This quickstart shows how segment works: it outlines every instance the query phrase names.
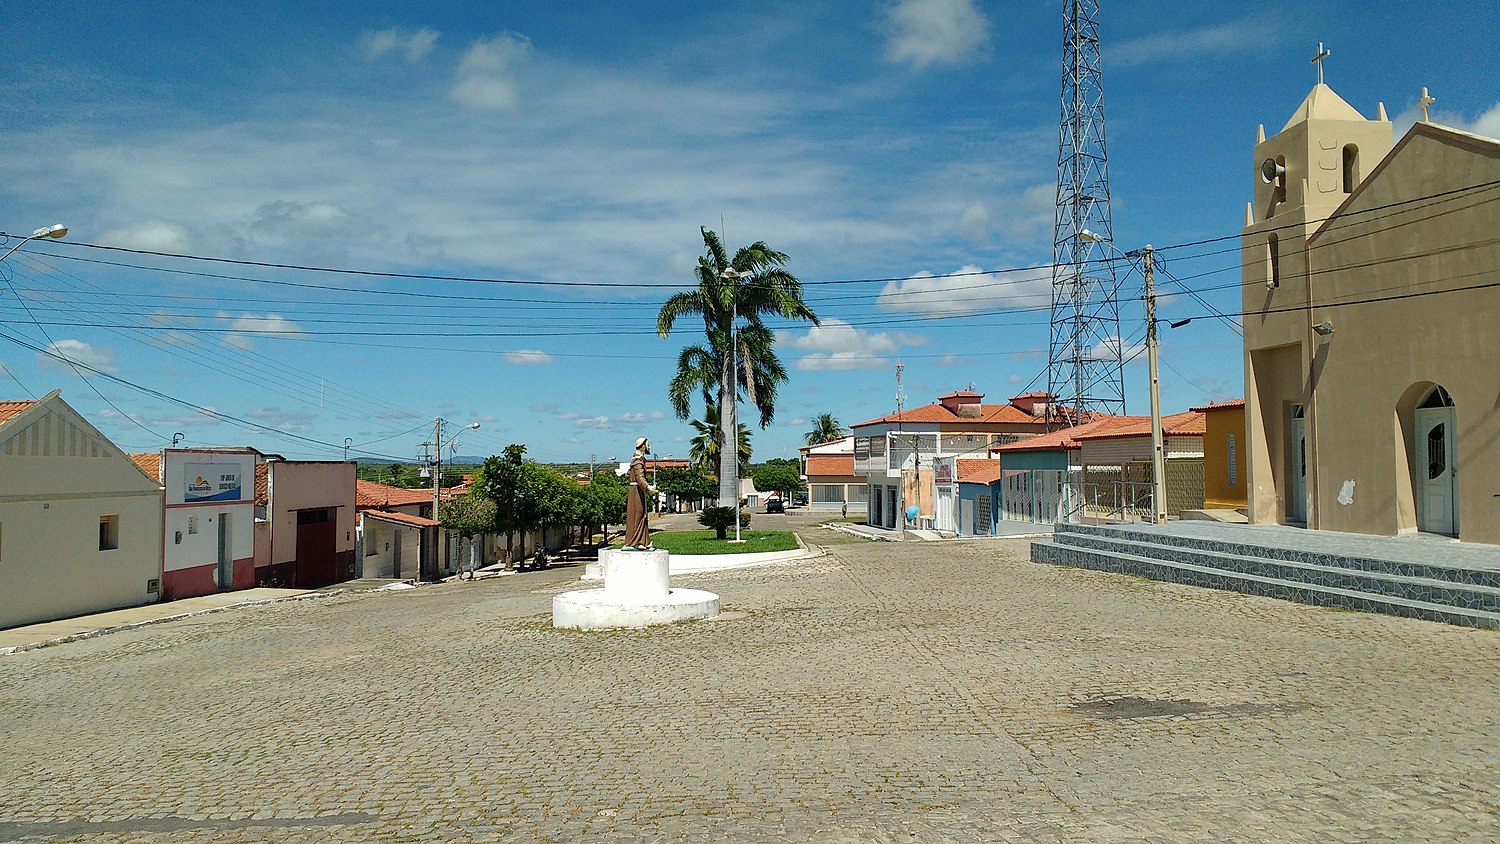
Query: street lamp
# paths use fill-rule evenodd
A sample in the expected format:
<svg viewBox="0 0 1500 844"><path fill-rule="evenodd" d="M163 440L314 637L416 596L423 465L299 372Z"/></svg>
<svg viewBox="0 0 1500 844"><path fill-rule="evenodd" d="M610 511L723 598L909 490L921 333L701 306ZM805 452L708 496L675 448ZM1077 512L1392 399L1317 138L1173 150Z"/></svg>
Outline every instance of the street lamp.
<svg viewBox="0 0 1500 844"><path fill-rule="evenodd" d="M732 311L730 344L731 348L731 365L729 390L720 407L721 447L721 468L725 465L724 454L729 452L727 479L721 479L720 488L721 496L727 488L733 501L735 536L734 543L742 542L740 531L738 456L737 391L738 364L737 355L738 348L737 331L737 293L731 297ZM738 281L754 274L729 267L719 273L721 278Z"/></svg>
<svg viewBox="0 0 1500 844"><path fill-rule="evenodd" d="M57 239L66 236L69 230L67 226L59 223L35 229L31 235L20 238L16 244L0 256L0 261L4 260L23 246L29 241L48 238Z"/></svg>
<svg viewBox="0 0 1500 844"><path fill-rule="evenodd" d="M465 430L480 429L480 422L471 422L457 434L444 443L443 438L443 427L446 421L439 417L435 419L434 439L436 455L434 460L433 487L434 505L432 515L433 521L440 521L440 498L442 453L445 446L451 449ZM435 539L433 544L434 558L433 562L435 571L438 559L442 551L440 538L442 534L439 528L435 534Z"/></svg>
<svg viewBox="0 0 1500 844"><path fill-rule="evenodd" d="M1165 461L1159 387L1156 299L1154 290L1153 247L1148 243L1138 254L1141 258L1145 294L1147 329L1146 341L1148 358L1153 474L1152 518L1153 524L1163 524L1167 521L1166 510ZM1121 252L1105 238L1085 228L1078 235L1085 240L1105 245L1127 259L1134 255Z"/></svg>

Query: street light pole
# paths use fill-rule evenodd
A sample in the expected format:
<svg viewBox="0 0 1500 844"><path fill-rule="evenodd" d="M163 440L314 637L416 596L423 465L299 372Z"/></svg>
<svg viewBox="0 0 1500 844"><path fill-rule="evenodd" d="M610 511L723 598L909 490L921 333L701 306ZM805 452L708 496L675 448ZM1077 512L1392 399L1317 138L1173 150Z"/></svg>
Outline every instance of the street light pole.
<svg viewBox="0 0 1500 844"><path fill-rule="evenodd" d="M442 453L445 446L442 438L442 430L445 420L438 416L435 420L434 437L435 452L433 479L433 496L434 504L432 515L433 521L440 521L440 500ZM436 571L438 561L442 554L442 531L439 527L435 529L433 547L433 566ZM481 423L473 422L466 426L464 430L478 429ZM461 433L455 436L445 445L451 447Z"/></svg>
<svg viewBox="0 0 1500 844"><path fill-rule="evenodd" d="M1147 327L1146 343L1148 359L1153 471L1153 507L1152 520L1154 524L1164 524L1167 520L1164 441L1160 403L1156 306L1154 286L1153 247L1148 243L1142 251Z"/></svg>
<svg viewBox="0 0 1500 844"><path fill-rule="evenodd" d="M54 224L50 226L41 227L34 230L31 235L20 238L16 244L0 256L0 261L3 261L31 240L50 238L56 239L64 237L68 232L68 227L62 224Z"/></svg>
<svg viewBox="0 0 1500 844"><path fill-rule="evenodd" d="M721 438L721 468L728 466L727 479L721 479L720 489L721 495L727 490L731 496L734 513L735 543L742 542L740 525L738 459L737 389L738 363L738 323L737 310L738 288L731 297L732 313L730 332L731 357L727 393L724 397L720 408ZM728 279L737 285L741 279L750 274L730 267L720 272L720 277Z"/></svg>

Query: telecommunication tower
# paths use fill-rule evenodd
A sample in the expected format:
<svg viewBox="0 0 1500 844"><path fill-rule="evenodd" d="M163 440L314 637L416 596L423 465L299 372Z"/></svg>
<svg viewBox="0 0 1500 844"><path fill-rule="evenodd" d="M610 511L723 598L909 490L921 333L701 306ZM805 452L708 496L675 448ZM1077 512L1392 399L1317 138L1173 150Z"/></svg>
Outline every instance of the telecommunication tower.
<svg viewBox="0 0 1500 844"><path fill-rule="evenodd" d="M1048 392L1055 397L1053 407L1061 410L1053 419L1066 425L1085 421L1094 413L1125 413L1122 346L1119 330L1118 284L1113 262L1106 253L1112 232L1099 30L1099 0L1064 0L1064 27L1060 133L1054 238L1053 275L1049 341Z"/></svg>

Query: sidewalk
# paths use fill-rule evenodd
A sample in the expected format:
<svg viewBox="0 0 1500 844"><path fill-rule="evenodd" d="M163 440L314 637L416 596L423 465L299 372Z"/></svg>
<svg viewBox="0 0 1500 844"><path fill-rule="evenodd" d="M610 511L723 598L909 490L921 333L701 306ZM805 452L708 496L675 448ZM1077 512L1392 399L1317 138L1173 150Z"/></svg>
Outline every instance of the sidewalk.
<svg viewBox="0 0 1500 844"><path fill-rule="evenodd" d="M253 588L152 604L0 630L0 655L114 632L139 626L224 610L233 607L268 603L309 594L307 590L267 588Z"/></svg>

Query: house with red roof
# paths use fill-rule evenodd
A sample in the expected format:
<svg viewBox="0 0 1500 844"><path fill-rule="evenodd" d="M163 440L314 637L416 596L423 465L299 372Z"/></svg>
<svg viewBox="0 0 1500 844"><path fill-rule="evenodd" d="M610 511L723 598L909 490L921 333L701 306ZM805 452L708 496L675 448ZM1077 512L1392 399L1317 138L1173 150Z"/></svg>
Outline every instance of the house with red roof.
<svg viewBox="0 0 1500 844"><path fill-rule="evenodd" d="M1099 427L1072 436L1080 444L1081 490L1086 506L1096 511L1095 515L1126 518L1149 517L1153 490L1151 417L1127 417L1103 421ZM1180 515L1183 511L1203 508L1204 500L1204 435L1206 430L1205 413L1190 410L1162 417L1167 496L1166 511L1168 515Z"/></svg>
<svg viewBox="0 0 1500 844"><path fill-rule="evenodd" d="M964 389L942 396L932 404L907 409L850 426L854 441L854 474L865 479L868 488L866 515L868 525L894 529L903 524L906 513L916 507L917 525L936 518L939 505L947 512L956 505L952 499L939 503L933 480L933 461L940 457L985 458L991 446L1022 440L1045 432L1053 406L1052 398L1044 393L1023 393L1002 404L984 404L982 393Z"/></svg>
<svg viewBox="0 0 1500 844"><path fill-rule="evenodd" d="M161 598L162 558L162 492L157 482L146 474L122 451L54 391L37 400L0 401L0 628L152 603Z"/></svg>
<svg viewBox="0 0 1500 844"><path fill-rule="evenodd" d="M800 447L799 452L803 468L802 477L808 489L810 509L835 510L855 509L857 513L865 510L869 486L867 478L854 471L854 436L844 436L835 440Z"/></svg>
<svg viewBox="0 0 1500 844"><path fill-rule="evenodd" d="M1081 477L1081 436L1099 431L1113 430L1136 417L1101 416L1079 425L1060 428L1030 439L991 447L989 454L1001 464L1000 476L997 480L994 505L999 519L1049 525L1065 519L1077 497L1075 492Z"/></svg>
<svg viewBox="0 0 1500 844"><path fill-rule="evenodd" d="M359 551L356 566L360 576L369 578L422 579L433 577L439 569L437 548L441 523L433 517L434 498L430 490L401 488L359 478L355 483L355 507L358 518Z"/></svg>

